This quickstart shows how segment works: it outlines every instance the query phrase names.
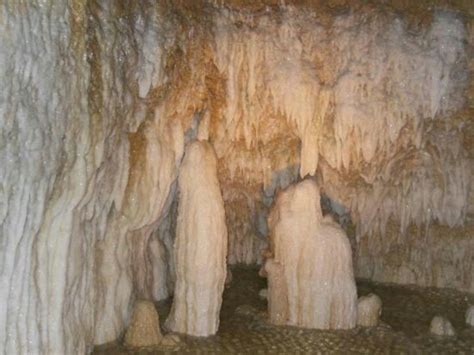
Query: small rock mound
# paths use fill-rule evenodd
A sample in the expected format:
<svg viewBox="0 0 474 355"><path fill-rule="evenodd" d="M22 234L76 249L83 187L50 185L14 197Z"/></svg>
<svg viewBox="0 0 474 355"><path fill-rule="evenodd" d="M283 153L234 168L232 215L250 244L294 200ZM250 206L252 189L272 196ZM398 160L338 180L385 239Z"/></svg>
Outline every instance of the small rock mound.
<svg viewBox="0 0 474 355"><path fill-rule="evenodd" d="M430 326L430 332L433 334L443 336L453 336L455 335L455 331L452 325L449 320L441 316L435 316L432 320Z"/></svg>
<svg viewBox="0 0 474 355"><path fill-rule="evenodd" d="M357 309L357 325L366 327L377 326L379 322L379 318L381 314L382 310L382 302L380 298L375 294L368 294L370 295L360 297L358 300Z"/></svg>
<svg viewBox="0 0 474 355"><path fill-rule="evenodd" d="M159 317L154 305L151 301L141 301L136 302L128 328L125 335L124 345L128 347L145 347L158 345L162 339L159 322Z"/></svg>
<svg viewBox="0 0 474 355"><path fill-rule="evenodd" d="M470 326L474 327L474 305L472 305L467 309L466 314L466 324L470 325Z"/></svg>

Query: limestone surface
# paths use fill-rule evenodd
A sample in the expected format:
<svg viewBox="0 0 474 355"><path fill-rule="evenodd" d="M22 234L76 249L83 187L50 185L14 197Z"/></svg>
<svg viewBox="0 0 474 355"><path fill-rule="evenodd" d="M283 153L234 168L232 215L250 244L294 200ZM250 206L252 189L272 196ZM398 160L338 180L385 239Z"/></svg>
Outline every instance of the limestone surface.
<svg viewBox="0 0 474 355"><path fill-rule="evenodd" d="M153 302L140 300L136 302L132 314L124 339L124 345L128 347L147 347L159 345L163 337L161 333L158 313Z"/></svg>

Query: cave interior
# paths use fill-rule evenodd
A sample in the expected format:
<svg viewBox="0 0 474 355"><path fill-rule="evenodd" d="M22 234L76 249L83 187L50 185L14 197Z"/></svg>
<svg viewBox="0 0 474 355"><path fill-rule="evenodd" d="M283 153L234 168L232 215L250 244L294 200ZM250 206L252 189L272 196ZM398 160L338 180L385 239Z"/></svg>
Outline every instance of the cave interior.
<svg viewBox="0 0 474 355"><path fill-rule="evenodd" d="M239 353L356 352L474 352L474 2L467 0L406 1L402 0L116 0L0 0L0 253L0 354L117 354L151 346L152 351Z"/></svg>

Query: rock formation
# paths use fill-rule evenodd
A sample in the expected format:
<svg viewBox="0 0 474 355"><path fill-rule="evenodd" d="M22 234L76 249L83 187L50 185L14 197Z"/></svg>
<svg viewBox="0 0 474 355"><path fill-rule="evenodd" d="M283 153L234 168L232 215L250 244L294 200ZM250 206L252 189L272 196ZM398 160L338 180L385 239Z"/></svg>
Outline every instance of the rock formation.
<svg viewBox="0 0 474 355"><path fill-rule="evenodd" d="M357 305L357 325L366 327L377 326L379 322L379 320L382 310L382 302L380 298L375 294L368 294L370 295L359 297Z"/></svg>
<svg viewBox="0 0 474 355"><path fill-rule="evenodd" d="M154 305L153 302L147 301L137 301L134 307L130 321L124 339L124 345L128 347L144 347L155 346L159 344L163 337L160 328L159 317Z"/></svg>
<svg viewBox="0 0 474 355"><path fill-rule="evenodd" d="M450 321L447 319L441 316L435 316L432 320L430 324L430 332L433 334L441 336L453 336L456 334L454 329Z"/></svg>
<svg viewBox="0 0 474 355"><path fill-rule="evenodd" d="M334 223L323 218L321 211L319 189L313 180L306 180L288 188L279 194L269 217L270 238L274 257L266 261L265 268L268 274L268 295L270 319L273 323L321 329L347 329L355 326L357 314L357 297L352 265L351 246L343 230Z"/></svg>
<svg viewBox="0 0 474 355"><path fill-rule="evenodd" d="M216 158L212 147L208 142L195 141L188 146L180 170L178 182L179 190L178 220L174 252L176 273L176 283L172 308L166 323L167 328L177 332L195 336L208 336L216 333L219 325L219 315L226 274L227 236L224 207L216 171Z"/></svg>

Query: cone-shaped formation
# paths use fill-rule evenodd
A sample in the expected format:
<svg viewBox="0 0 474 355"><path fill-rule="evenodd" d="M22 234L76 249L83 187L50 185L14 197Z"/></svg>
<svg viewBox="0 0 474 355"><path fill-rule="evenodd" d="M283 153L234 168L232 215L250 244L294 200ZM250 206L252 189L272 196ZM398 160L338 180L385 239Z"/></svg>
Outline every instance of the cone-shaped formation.
<svg viewBox="0 0 474 355"><path fill-rule="evenodd" d="M323 219L320 204L319 188L313 180L306 180L288 188L279 195L269 217L270 235L274 257L267 260L265 267L268 274L269 287L268 292L270 318L272 323L323 329L345 329L354 327L356 323L357 311L356 307L357 297L352 265L351 246L343 230L333 222Z"/></svg>
<svg viewBox="0 0 474 355"><path fill-rule="evenodd" d="M125 335L124 344L129 347L144 347L157 345L162 341L162 335L160 329L158 314L153 303L149 301L138 301L135 306L128 329Z"/></svg>
<svg viewBox="0 0 474 355"><path fill-rule="evenodd" d="M219 314L226 275L227 233L223 200L217 179L215 154L212 147L208 143L196 141L188 146L181 168L179 178L179 200L177 230L175 248L176 282L173 305L170 315L166 322L167 328L180 333L184 333L195 336L208 336L217 333L219 321Z"/></svg>

